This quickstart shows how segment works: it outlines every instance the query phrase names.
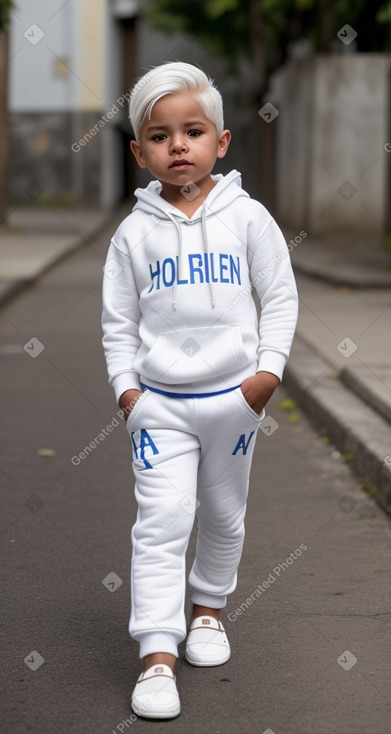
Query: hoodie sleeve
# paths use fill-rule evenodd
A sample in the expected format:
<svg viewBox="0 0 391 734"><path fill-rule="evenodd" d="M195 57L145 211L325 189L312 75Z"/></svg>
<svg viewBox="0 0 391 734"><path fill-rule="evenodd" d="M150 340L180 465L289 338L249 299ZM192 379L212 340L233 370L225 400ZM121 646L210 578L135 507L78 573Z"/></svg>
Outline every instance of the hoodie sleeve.
<svg viewBox="0 0 391 734"><path fill-rule="evenodd" d="M298 296L287 245L282 233L274 219L271 219L262 233L254 243L249 243L248 247L251 282L259 298L261 313L259 325L258 371L267 371L273 373L281 380L290 351L296 326L298 311Z"/></svg>
<svg viewBox="0 0 391 734"><path fill-rule="evenodd" d="M104 269L102 297L103 301L102 321L103 337L102 341L106 359L109 379L109 384L113 386L117 402L124 391L130 389L140 389L139 374L132 368L135 356L140 346L139 325L141 314L139 304L139 295L130 259L128 255L120 250L112 239L108 252Z"/></svg>

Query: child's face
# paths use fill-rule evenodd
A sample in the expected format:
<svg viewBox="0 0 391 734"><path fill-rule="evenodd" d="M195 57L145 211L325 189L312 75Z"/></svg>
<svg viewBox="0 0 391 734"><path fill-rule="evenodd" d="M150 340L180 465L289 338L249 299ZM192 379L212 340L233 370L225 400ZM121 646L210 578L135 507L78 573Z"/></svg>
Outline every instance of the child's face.
<svg viewBox="0 0 391 734"><path fill-rule="evenodd" d="M199 103L190 92L163 96L153 107L151 118L144 121L140 131L140 142L132 141L131 147L138 163L143 168L148 168L152 175L163 184L163 193L167 193L190 182L197 184L201 190L210 186L210 174L217 158L224 158L231 138L229 130L225 130L218 136L215 125L205 115Z"/></svg>

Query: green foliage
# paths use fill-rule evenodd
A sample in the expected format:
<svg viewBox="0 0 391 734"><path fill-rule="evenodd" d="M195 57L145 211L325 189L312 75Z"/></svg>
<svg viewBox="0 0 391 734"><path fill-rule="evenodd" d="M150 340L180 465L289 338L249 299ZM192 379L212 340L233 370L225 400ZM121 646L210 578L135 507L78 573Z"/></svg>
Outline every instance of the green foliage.
<svg viewBox="0 0 391 734"><path fill-rule="evenodd" d="M349 449L346 449L342 454L342 458L345 463L351 463L355 460L356 456L354 452Z"/></svg>
<svg viewBox="0 0 391 734"><path fill-rule="evenodd" d="M382 24L387 23L391 23L391 1L388 1L379 9L376 15L376 19L378 23Z"/></svg>
<svg viewBox="0 0 391 734"><path fill-rule="evenodd" d="M13 0L0 0L0 30L3 30L7 28L9 21L11 8L15 7Z"/></svg>
<svg viewBox="0 0 391 734"><path fill-rule="evenodd" d="M297 408L297 404L295 400L290 398L282 400L279 404L279 408L284 411L292 411L296 409Z"/></svg>
<svg viewBox="0 0 391 734"><path fill-rule="evenodd" d="M150 0L146 14L148 18L155 27L168 32L180 32L192 35L208 50L226 59L231 68L236 68L239 58L246 57L251 58L254 54L254 43L267 46L269 57L283 59L287 44L295 38L306 37L313 41L316 51L330 50L331 42L335 39L337 31L347 22L354 27L356 19L364 12L374 18L378 24L391 23L391 0L387 0L382 5L380 0L375 0L372 11L367 0L185 0Z"/></svg>
<svg viewBox="0 0 391 734"><path fill-rule="evenodd" d="M385 247L388 252L391 252L391 232L389 231L388 231L385 236L385 241L384 239L385 245Z"/></svg>
<svg viewBox="0 0 391 734"><path fill-rule="evenodd" d="M363 482L361 486L364 491L369 495L373 497L377 495L378 491L378 488L374 485L364 482Z"/></svg>
<svg viewBox="0 0 391 734"><path fill-rule="evenodd" d="M226 58L230 67L235 67L239 58L248 52L249 36L249 0L242 2L238 0L187 0L185 4L182 0L151 0L146 11L146 16L156 28L169 32L178 32L187 33L197 38L203 46L211 52Z"/></svg>

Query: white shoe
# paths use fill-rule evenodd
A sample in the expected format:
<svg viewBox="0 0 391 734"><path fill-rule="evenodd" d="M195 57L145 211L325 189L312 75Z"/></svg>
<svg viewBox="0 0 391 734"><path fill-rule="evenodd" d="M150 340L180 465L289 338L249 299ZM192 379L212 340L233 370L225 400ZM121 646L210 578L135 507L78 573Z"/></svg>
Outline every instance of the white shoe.
<svg viewBox="0 0 391 734"><path fill-rule="evenodd" d="M140 716L148 718L162 718L166 719L173 718L179 715L181 709L179 696L176 685L176 678L169 666L161 663L154 665L140 675L132 695L131 704L134 713Z"/></svg>
<svg viewBox="0 0 391 734"><path fill-rule="evenodd" d="M192 665L201 667L216 666L226 663L230 657L231 652L229 643L223 626L221 622L210 616L205 615L196 618L192 621L186 643L186 660Z"/></svg>

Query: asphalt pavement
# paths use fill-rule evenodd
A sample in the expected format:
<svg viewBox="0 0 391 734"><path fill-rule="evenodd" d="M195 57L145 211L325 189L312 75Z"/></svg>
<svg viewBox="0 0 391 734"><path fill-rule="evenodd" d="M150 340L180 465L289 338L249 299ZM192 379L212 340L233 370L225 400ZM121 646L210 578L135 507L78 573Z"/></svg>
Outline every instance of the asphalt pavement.
<svg viewBox="0 0 391 734"><path fill-rule="evenodd" d="M288 387L279 387L268 407L269 420L259 432L254 459L246 525L246 538L237 587L222 616L233 649L230 661L222 667L198 670L185 663L182 643L176 671L183 709L179 718L165 723L136 719L130 710L130 695L140 669L137 645L128 636L130 529L136 513L129 441L107 381L100 327L102 269L110 235L124 215L122 209L105 229L84 237L66 258L5 303L0 313L1 364L0 383L4 419L1 425L2 540L3 662L1 673L3 696L2 731L7 734L51 731L94 734L129 731L288 734L389 734L391 716L390 623L391 520L376 502L376 493L352 473L353 458L333 441L332 430L315 431L292 397L308 396L321 381L319 364L312 363L312 383L298 383L308 377L306 348L333 373L327 398L316 393L318 409L310 416L313 421L326 421L318 406L339 402L334 390L341 385L364 403L340 378L338 340L349 336L362 352L364 340L343 321L351 307L336 307L334 324L325 313L328 287L347 304L355 292L298 274L302 310ZM380 288L365 292L374 312L362 328L381 321L389 305L387 286L381 302L376 301ZM320 318L335 332L329 343L320 337L316 350L307 334L318 334ZM188 553L188 569L194 553L194 532ZM337 350L332 362L330 349Z"/></svg>

